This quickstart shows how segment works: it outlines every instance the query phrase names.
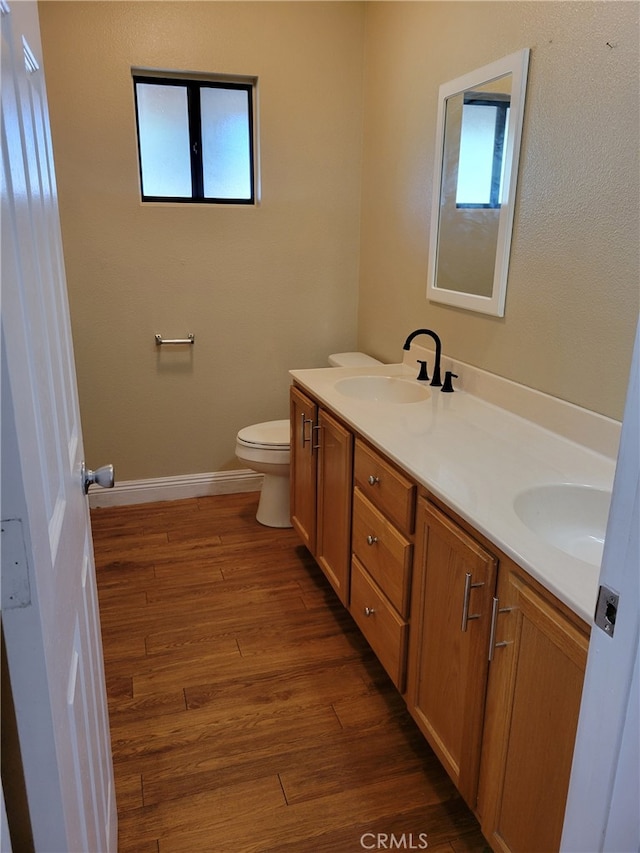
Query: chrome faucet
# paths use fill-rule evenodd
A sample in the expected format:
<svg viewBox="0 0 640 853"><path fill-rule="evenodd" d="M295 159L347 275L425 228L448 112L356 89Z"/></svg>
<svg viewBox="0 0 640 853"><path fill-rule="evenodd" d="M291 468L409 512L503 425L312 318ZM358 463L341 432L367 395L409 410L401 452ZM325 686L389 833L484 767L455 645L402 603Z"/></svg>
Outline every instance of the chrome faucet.
<svg viewBox="0 0 640 853"><path fill-rule="evenodd" d="M440 374L441 348L441 341L438 335L433 331L429 329L418 329L411 333L407 338L403 346L403 350L410 351L410 345L414 338L423 334L430 336L435 341L435 362L433 374L430 384L435 387L442 387L442 382ZM423 373L424 367L422 367L418 378L424 378Z"/></svg>

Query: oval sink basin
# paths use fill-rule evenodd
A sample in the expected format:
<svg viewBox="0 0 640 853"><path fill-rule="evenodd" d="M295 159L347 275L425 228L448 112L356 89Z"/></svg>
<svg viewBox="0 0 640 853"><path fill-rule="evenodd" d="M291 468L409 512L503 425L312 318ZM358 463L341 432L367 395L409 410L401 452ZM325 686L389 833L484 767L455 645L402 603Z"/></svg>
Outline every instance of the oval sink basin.
<svg viewBox="0 0 640 853"><path fill-rule="evenodd" d="M426 400L430 395L429 389L413 381L395 377L371 375L364 375L350 377L338 380L335 385L336 390L344 395L361 400L385 403L412 403Z"/></svg>
<svg viewBox="0 0 640 853"><path fill-rule="evenodd" d="M531 488L518 494L514 501L515 512L529 529L549 544L576 558L595 566L600 566L601 562L611 497L610 491L588 486L571 484L554 484Z"/></svg>

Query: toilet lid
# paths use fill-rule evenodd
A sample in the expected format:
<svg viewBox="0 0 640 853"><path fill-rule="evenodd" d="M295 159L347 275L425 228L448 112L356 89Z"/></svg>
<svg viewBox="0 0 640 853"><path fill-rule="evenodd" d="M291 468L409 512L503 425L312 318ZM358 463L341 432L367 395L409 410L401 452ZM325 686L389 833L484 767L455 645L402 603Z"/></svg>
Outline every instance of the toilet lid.
<svg viewBox="0 0 640 853"><path fill-rule="evenodd" d="M288 449L290 445L290 423L288 419L284 419L251 425L240 430L237 437L240 442L244 444L260 447Z"/></svg>

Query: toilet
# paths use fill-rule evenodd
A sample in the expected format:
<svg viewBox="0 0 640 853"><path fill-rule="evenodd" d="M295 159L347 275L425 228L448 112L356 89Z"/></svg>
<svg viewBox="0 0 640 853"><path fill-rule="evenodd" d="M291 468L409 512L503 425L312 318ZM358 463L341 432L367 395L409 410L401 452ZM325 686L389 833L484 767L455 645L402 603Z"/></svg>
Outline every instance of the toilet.
<svg viewBox="0 0 640 853"><path fill-rule="evenodd" d="M236 436L236 457L244 466L264 476L256 518L258 522L267 527L285 528L291 527L290 512L289 472L290 464L290 423L288 419L283 419L250 425L241 429ZM381 365L379 361L363 353L357 352L331 354L328 360L331 367L355 367Z"/></svg>
<svg viewBox="0 0 640 853"><path fill-rule="evenodd" d="M330 366L337 367L353 367L380 366L382 362L362 352L345 352L333 354L328 357L328 362Z"/></svg>
<svg viewBox="0 0 640 853"><path fill-rule="evenodd" d="M239 430L236 440L236 457L246 467L264 475L259 504L256 517L261 524L270 527L291 527L289 506L290 423L288 419L283 419L251 425Z"/></svg>

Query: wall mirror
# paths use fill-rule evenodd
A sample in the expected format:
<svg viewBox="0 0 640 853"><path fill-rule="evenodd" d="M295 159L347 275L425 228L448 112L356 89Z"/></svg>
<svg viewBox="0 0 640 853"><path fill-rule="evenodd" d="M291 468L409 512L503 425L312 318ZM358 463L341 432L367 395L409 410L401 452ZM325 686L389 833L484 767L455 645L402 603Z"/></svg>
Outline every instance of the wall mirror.
<svg viewBox="0 0 640 853"><path fill-rule="evenodd" d="M508 269L529 54L529 49L524 49L442 85L439 90L427 299L496 316L504 316Z"/></svg>

